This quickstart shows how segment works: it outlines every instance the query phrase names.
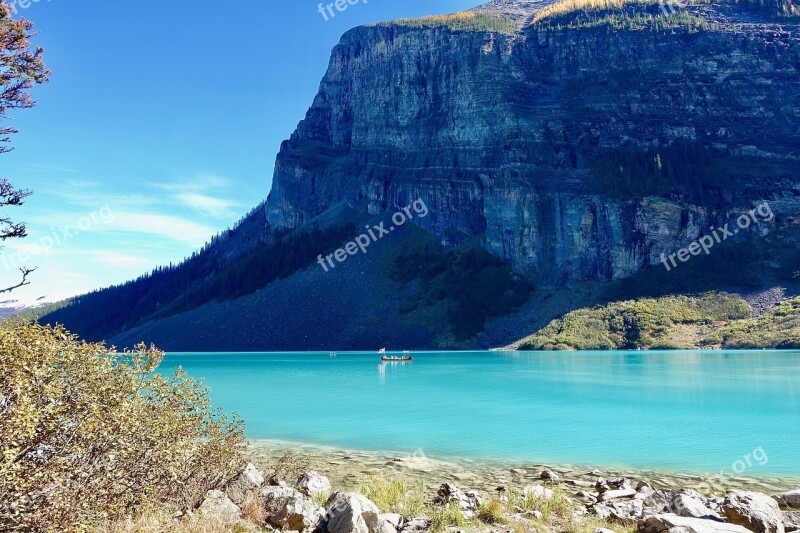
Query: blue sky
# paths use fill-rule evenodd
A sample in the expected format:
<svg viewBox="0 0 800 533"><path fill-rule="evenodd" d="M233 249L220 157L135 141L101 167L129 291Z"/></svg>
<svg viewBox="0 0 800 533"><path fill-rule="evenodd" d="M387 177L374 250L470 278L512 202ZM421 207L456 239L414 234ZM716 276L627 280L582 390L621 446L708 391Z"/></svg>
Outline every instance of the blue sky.
<svg viewBox="0 0 800 533"><path fill-rule="evenodd" d="M15 185L34 190L34 194L22 208L6 208L2 215L29 223L29 238L6 243L0 254L0 280L5 287L17 280L17 265L38 266L31 285L4 296L29 302L41 296L57 299L132 279L158 265L179 262L216 233L232 225L265 197L270 187L275 156L281 141L289 136L311 103L328 63L330 51L343 32L354 26L383 20L455 12L481 3L474 0L361 0L326 21L318 11L318 0L267 0L167 2L161 1L115 2L96 0L30 0L26 7L18 7L19 14L33 21L40 33L35 42L45 48L48 67L54 71L50 83L35 90L38 107L12 113L13 124L22 131L13 139L14 151L0 156L0 176L10 177Z"/></svg>

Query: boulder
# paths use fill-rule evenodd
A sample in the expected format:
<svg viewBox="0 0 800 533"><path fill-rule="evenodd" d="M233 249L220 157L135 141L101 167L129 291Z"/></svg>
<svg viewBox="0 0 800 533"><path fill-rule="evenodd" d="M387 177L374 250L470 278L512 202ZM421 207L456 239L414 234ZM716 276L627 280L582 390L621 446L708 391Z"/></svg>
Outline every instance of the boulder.
<svg viewBox="0 0 800 533"><path fill-rule="evenodd" d="M786 532L789 533L797 531L800 531L800 512L789 512L784 514L784 524Z"/></svg>
<svg viewBox="0 0 800 533"><path fill-rule="evenodd" d="M605 491L600 494L600 501L608 501L616 499L631 498L637 495L637 491L631 488L625 489L618 489Z"/></svg>
<svg viewBox="0 0 800 533"><path fill-rule="evenodd" d="M399 514L395 513L386 513L378 515L383 519L390 523L394 527L399 530L403 524L403 516Z"/></svg>
<svg viewBox="0 0 800 533"><path fill-rule="evenodd" d="M313 531L318 526L324 515L324 509L318 507L307 497L293 488L277 486L268 486L261 489L260 494L262 498L269 523L279 528L298 531Z"/></svg>
<svg viewBox="0 0 800 533"><path fill-rule="evenodd" d="M554 494L553 490L547 488L540 485L528 485L523 490L523 496L526 498L533 498L549 500L553 498Z"/></svg>
<svg viewBox="0 0 800 533"><path fill-rule="evenodd" d="M721 517L707 505L705 498L694 490L686 489L673 498L672 504L673 508L678 515L683 517L702 518L712 518L717 519Z"/></svg>
<svg viewBox="0 0 800 533"><path fill-rule="evenodd" d="M467 518L474 518L478 513L483 502L482 498L476 493L471 491L463 492L454 484L450 483L445 483L440 486L435 499L434 503L442 505L449 504L454 504L458 505L463 515Z"/></svg>
<svg viewBox="0 0 800 533"><path fill-rule="evenodd" d="M252 464L248 464L239 475L228 484L227 491L228 495L233 502L238 505L242 505L244 502L248 493L254 492L264 484L265 480L264 473L259 470Z"/></svg>
<svg viewBox="0 0 800 533"><path fill-rule="evenodd" d="M309 471L298 478L295 484L295 488L302 493L308 496L313 496L326 493L331 490L331 484L328 478L314 471Z"/></svg>
<svg viewBox="0 0 800 533"><path fill-rule="evenodd" d="M676 514L673 507L673 503L678 494L676 491L670 490L655 490L643 497L642 499L644 507L644 515L647 516L661 514Z"/></svg>
<svg viewBox="0 0 800 533"><path fill-rule="evenodd" d="M632 525L637 523L643 517L643 501L640 499L631 499L627 500L617 500L608 502L599 503L593 507L600 509L594 509L594 513L605 519L622 523L626 525Z"/></svg>
<svg viewBox="0 0 800 533"><path fill-rule="evenodd" d="M212 490L207 493L203 501L198 509L198 513L207 516L212 517L221 522L227 524L235 524L241 519L241 510L224 492L217 490Z"/></svg>
<svg viewBox="0 0 800 533"><path fill-rule="evenodd" d="M794 490L775 495L773 497L781 506L796 509L800 509L800 490Z"/></svg>
<svg viewBox="0 0 800 533"><path fill-rule="evenodd" d="M403 533L420 533L428 531L431 527L432 523L431 520L425 517L412 517L406 519L404 524L400 532Z"/></svg>
<svg viewBox="0 0 800 533"><path fill-rule="evenodd" d="M741 526L707 519L683 517L672 514L658 514L660 515L651 516L639 522L638 527L638 533L749 533L749 530Z"/></svg>
<svg viewBox="0 0 800 533"><path fill-rule="evenodd" d="M608 481L608 486L613 489L621 490L631 489L631 485L628 479L624 477L618 477Z"/></svg>
<svg viewBox="0 0 800 533"><path fill-rule="evenodd" d="M338 492L331 495L326 504L327 512L326 516L327 528L328 533L371 533L367 520L369 518L372 522L372 515L379 516L379 511L376 505L364 496L354 493Z"/></svg>
<svg viewBox="0 0 800 533"><path fill-rule="evenodd" d="M365 522L370 533L397 533L397 528L379 514L368 511L363 514Z"/></svg>
<svg viewBox="0 0 800 533"><path fill-rule="evenodd" d="M545 469L541 472L539 477L547 483L552 484L559 484L560 480L559 476L553 471L550 469Z"/></svg>
<svg viewBox="0 0 800 533"><path fill-rule="evenodd" d="M723 511L728 521L745 527L757 533L784 533L783 514L775 500L767 495L755 492L736 490L731 490L727 494L722 506Z"/></svg>

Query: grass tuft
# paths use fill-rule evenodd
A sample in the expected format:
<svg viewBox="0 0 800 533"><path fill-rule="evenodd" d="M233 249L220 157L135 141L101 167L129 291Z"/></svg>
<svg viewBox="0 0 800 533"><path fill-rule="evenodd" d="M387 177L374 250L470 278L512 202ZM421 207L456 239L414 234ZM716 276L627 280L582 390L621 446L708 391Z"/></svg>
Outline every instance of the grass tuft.
<svg viewBox="0 0 800 533"><path fill-rule="evenodd" d="M426 502L423 482L414 483L397 476L387 476L375 475L362 480L359 486L359 492L376 504L381 511L401 514L405 516L423 515L426 510Z"/></svg>
<svg viewBox="0 0 800 533"><path fill-rule="evenodd" d="M430 511L432 524L431 528L433 532L442 531L449 527L462 527L466 525L466 521L459 507L454 504L449 504L445 505L432 507Z"/></svg>

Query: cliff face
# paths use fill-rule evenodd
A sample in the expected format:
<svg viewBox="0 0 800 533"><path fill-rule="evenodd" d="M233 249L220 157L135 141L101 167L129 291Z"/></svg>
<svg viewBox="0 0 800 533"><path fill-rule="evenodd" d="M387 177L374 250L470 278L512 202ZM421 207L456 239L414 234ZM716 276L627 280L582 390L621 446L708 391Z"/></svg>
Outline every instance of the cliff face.
<svg viewBox="0 0 800 533"><path fill-rule="evenodd" d="M423 197L431 213L418 224L453 245L483 235L485 248L541 284L561 285L578 280L620 279L659 262L662 253L672 253L716 224L766 198L775 201L778 225L800 212L796 198L800 181L800 33L797 22L776 23L732 6L691 7L688 11L709 21L708 28L693 33L685 28L614 30L602 25L590 28L545 30L525 23L541 3L504 0L486 7L511 13L520 30L514 34L386 24L357 28L347 33L333 52L328 70L307 116L279 152L267 208L269 222L279 228L295 229L342 201L371 214L392 211ZM666 147L679 140L703 144L715 153L715 171L736 187L709 189L703 200L691 199L680 189L662 195L612 196L595 177L597 160L626 146L643 151Z"/></svg>

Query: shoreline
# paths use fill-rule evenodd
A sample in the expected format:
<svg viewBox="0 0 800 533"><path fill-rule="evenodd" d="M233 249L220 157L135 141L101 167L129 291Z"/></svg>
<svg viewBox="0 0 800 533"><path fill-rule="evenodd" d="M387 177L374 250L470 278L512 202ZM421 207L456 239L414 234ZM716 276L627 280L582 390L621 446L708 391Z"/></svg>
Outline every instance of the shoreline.
<svg viewBox="0 0 800 533"><path fill-rule="evenodd" d="M711 472L706 474L658 469L592 465L559 465L502 459L428 457L421 450L412 454L345 449L331 446L267 439L251 439L249 449L255 462L266 466L288 451L307 462L310 468L324 472L335 484L354 490L361 481L373 475L395 475L424 483L427 490L434 489L442 483L451 482L493 495L498 487L532 484L544 469L551 469L570 485L581 487L594 483L598 477L609 478L623 477L648 481L654 488L679 489L690 487L710 487L714 493L724 492L728 489L739 489L770 493L777 493L800 488L800 476L771 475L757 475L757 468L740 474L724 474L724 480L720 481L720 474Z"/></svg>

